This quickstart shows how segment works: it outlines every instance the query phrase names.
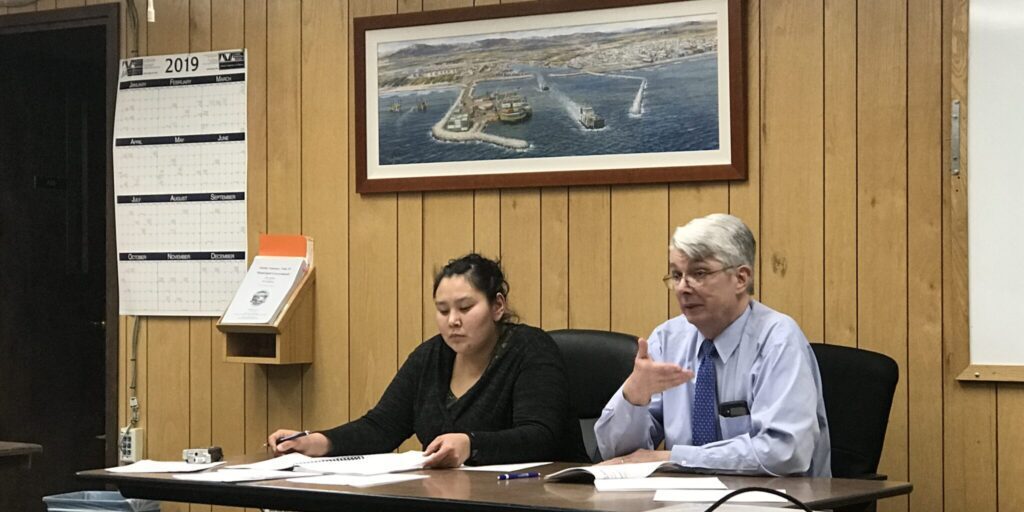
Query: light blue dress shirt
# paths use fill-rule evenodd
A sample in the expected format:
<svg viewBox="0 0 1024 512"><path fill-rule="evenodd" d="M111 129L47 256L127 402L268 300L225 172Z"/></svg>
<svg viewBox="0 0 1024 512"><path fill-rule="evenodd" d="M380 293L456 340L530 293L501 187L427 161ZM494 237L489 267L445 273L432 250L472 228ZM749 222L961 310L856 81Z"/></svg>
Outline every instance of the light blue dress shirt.
<svg viewBox="0 0 1024 512"><path fill-rule="evenodd" d="M654 395L647 406L634 406L624 399L621 388L606 405L595 427L598 447L603 458L607 459L628 454L638 449L655 449L663 439L673 461L689 467L741 473L830 477L830 441L819 372L815 357L805 336L792 318L752 300L747 310L715 339L718 403L745 401L750 414L729 418L718 415L721 440L702 446L692 446L691 415L696 379ZM673 362L684 368L696 371L699 365L698 351L705 337L681 314L658 326L648 340L650 358L660 362Z"/></svg>

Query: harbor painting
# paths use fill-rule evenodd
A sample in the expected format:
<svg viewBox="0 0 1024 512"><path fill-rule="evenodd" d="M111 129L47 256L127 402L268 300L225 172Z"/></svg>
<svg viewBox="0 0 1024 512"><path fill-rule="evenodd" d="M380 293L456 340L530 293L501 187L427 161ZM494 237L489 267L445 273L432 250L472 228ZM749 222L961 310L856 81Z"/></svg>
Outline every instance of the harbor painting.
<svg viewBox="0 0 1024 512"><path fill-rule="evenodd" d="M745 178L742 84L739 62L739 8L736 0L694 0L579 11L584 2L572 1L572 12L544 12L566 8L563 2L541 2L381 17L356 19L357 61L357 188L362 192L613 183L630 183Z"/></svg>

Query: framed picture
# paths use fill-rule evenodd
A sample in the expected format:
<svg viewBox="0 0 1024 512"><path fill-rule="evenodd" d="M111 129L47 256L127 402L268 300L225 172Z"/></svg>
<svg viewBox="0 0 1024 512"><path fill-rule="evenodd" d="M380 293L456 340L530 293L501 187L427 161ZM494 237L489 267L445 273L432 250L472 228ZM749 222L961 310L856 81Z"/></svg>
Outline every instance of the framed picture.
<svg viewBox="0 0 1024 512"><path fill-rule="evenodd" d="M354 21L356 84L357 192L383 192L745 179L745 103L742 64L740 0L694 0L670 2L643 0L554 0L359 18Z"/></svg>

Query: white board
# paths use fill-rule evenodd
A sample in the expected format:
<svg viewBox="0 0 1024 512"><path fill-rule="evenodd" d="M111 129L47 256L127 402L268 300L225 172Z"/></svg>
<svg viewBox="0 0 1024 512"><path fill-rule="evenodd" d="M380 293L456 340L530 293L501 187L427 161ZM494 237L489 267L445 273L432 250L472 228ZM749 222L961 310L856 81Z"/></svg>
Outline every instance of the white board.
<svg viewBox="0 0 1024 512"><path fill-rule="evenodd" d="M1020 270L1024 257L1024 4L1019 0L971 0L969 7L968 97L968 234L970 342L971 365L1024 365L1024 335L1019 328L1024 317L1024 273Z"/></svg>

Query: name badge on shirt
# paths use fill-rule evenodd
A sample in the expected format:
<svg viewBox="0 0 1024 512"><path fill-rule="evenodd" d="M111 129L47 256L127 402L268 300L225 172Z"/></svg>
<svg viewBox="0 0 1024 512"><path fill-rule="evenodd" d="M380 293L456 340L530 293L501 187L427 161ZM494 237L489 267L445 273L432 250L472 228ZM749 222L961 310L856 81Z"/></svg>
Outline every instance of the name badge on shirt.
<svg viewBox="0 0 1024 512"><path fill-rule="evenodd" d="M736 401L721 403L719 406L719 413L722 417L731 418L745 416L750 414L748 406L746 402L742 400Z"/></svg>

